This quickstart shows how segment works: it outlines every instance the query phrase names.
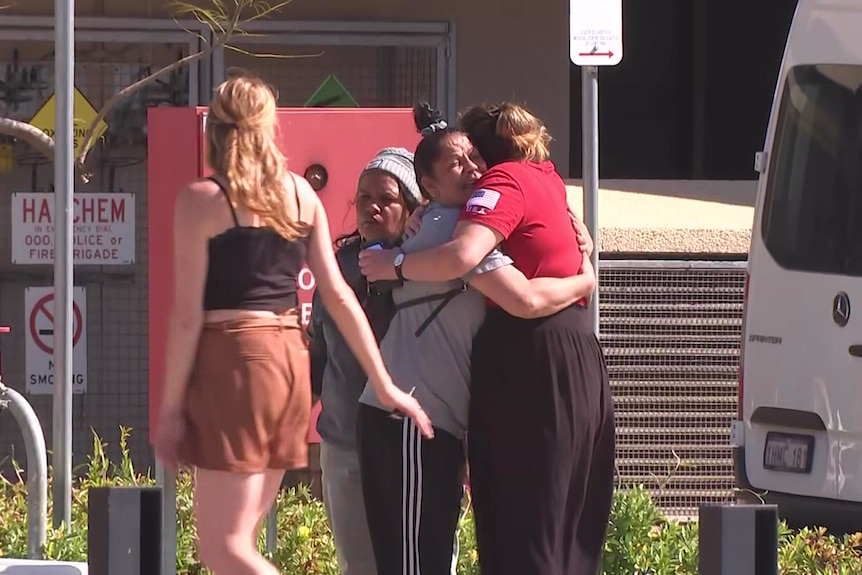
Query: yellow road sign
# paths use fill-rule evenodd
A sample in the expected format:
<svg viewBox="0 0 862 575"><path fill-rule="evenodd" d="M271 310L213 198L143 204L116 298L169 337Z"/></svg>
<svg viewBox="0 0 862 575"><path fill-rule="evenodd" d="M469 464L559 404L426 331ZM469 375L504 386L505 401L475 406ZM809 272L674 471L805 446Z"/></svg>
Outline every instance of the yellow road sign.
<svg viewBox="0 0 862 575"><path fill-rule="evenodd" d="M74 105L73 109L74 127L74 146L75 156L79 153L86 134L98 115L97 111L82 93L75 86L74 93ZM30 121L31 125L41 130L50 137L54 138L56 106L55 95L52 94ZM106 121L100 121L95 132L96 139L100 138L108 128Z"/></svg>

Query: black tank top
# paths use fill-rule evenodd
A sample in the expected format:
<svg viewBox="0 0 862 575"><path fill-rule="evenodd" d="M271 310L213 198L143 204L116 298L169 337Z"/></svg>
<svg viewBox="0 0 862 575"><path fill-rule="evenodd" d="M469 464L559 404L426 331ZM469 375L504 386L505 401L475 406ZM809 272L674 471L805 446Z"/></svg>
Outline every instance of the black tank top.
<svg viewBox="0 0 862 575"><path fill-rule="evenodd" d="M208 178L218 185L228 202L235 226L210 239L208 245L209 260L205 289L204 310L243 310L268 311L281 314L298 305L297 288L297 278L305 261L307 252L307 237L291 241L282 237L273 228L241 226L224 184L213 178ZM297 194L297 214L299 214L299 199Z"/></svg>

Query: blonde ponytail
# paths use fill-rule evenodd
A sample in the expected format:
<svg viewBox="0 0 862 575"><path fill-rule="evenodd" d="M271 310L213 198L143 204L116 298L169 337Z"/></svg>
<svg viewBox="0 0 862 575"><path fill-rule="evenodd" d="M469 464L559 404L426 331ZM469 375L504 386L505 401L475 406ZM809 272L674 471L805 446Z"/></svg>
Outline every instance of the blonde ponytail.
<svg viewBox="0 0 862 575"><path fill-rule="evenodd" d="M270 227L287 240L294 240L308 235L312 229L307 223L296 221L289 215L287 181L289 177L285 158L277 145L277 103L273 90L260 79L246 75L231 77L219 85L209 106L206 128L208 143L207 160L211 168L227 180L229 200L236 206L241 207L259 216L264 225Z"/></svg>

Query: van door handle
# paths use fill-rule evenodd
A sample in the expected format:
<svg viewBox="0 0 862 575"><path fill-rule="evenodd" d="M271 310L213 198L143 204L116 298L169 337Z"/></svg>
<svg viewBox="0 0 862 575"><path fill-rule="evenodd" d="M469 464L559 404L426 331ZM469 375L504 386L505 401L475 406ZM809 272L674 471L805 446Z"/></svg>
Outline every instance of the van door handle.
<svg viewBox="0 0 862 575"><path fill-rule="evenodd" d="M855 357L862 357L862 345L858 344L854 345L850 345L849 350L850 355L851 355Z"/></svg>

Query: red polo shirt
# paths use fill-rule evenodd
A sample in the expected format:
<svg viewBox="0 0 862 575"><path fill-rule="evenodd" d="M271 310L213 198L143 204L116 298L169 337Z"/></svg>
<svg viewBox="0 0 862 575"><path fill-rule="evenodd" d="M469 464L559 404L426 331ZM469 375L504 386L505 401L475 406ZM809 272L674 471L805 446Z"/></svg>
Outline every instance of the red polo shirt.
<svg viewBox="0 0 862 575"><path fill-rule="evenodd" d="M581 267L583 255L579 249L575 231L569 216L565 183L558 174L552 162L521 162L511 161L499 164L488 170L478 182L474 193L464 207L460 219L480 223L500 233L504 239L501 247L513 260L516 267L529 279L540 277L565 277L577 275Z"/></svg>

